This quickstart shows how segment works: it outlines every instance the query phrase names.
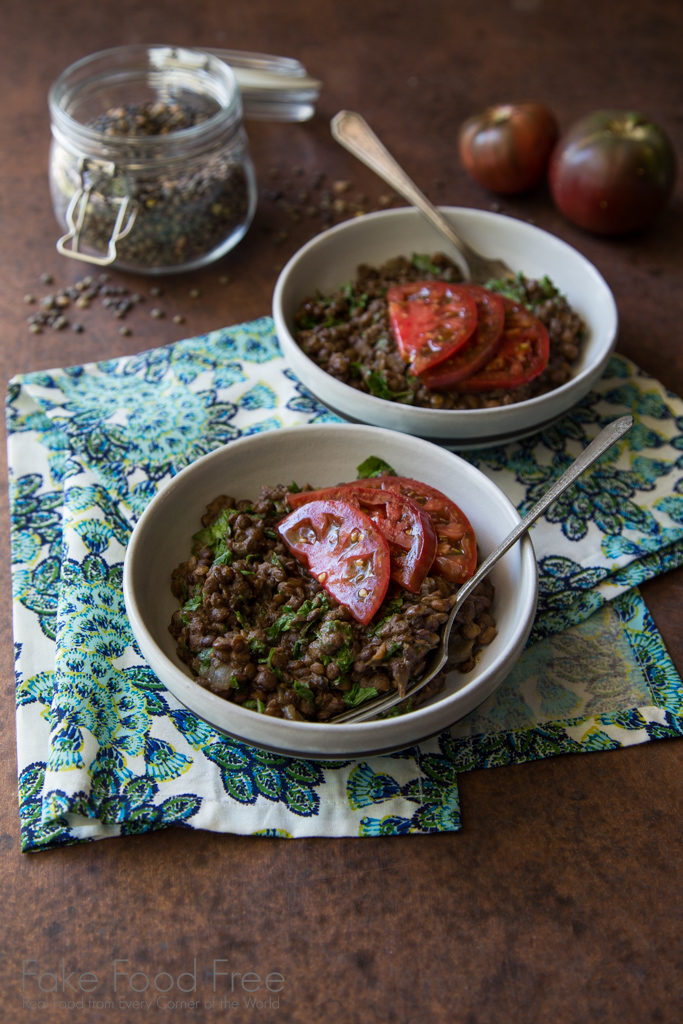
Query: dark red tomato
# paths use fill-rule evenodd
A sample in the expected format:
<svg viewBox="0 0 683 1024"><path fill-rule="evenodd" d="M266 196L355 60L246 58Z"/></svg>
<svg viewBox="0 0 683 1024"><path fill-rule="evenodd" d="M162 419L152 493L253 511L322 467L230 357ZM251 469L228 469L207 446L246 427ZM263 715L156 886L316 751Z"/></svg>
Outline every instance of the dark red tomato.
<svg viewBox="0 0 683 1024"><path fill-rule="evenodd" d="M408 363L415 374L419 374L450 356L465 344L475 331L477 319L476 304L466 288L441 281L425 281L392 286L387 293L390 321L400 355Z"/></svg>
<svg viewBox="0 0 683 1024"><path fill-rule="evenodd" d="M460 392L483 392L520 387L537 377L546 367L549 359L549 340L546 328L541 321L523 306L503 296L505 312L505 324L502 341L495 355L480 371L452 386L452 390Z"/></svg>
<svg viewBox="0 0 683 1024"><path fill-rule="evenodd" d="M501 296L477 285L466 285L475 301L477 309L477 327L471 339L454 355L420 374L420 378L428 388L436 390L450 389L458 382L475 373L490 361L501 343L505 319L505 310Z"/></svg>
<svg viewBox="0 0 683 1024"><path fill-rule="evenodd" d="M550 187L555 204L568 220L589 231L607 235L623 234L644 227L652 221L665 206L673 190L676 176L676 156L670 140L662 129L639 113L605 110L594 113L576 122L561 139L552 157L549 174Z"/></svg>
<svg viewBox="0 0 683 1024"><path fill-rule="evenodd" d="M482 186L497 193L512 194L526 191L538 185L544 178L552 151L559 133L556 119L548 108L537 102L493 106L465 121L459 131L458 142L461 161L468 174Z"/></svg>
<svg viewBox="0 0 683 1024"><path fill-rule="evenodd" d="M301 506L279 523L277 529L283 541L291 552L312 574L329 594L346 607L357 621L367 624L378 610L386 594L390 579L390 556L388 543L372 520L357 508L346 501L314 501Z"/></svg>
<svg viewBox="0 0 683 1024"><path fill-rule="evenodd" d="M428 516L415 501L397 492L379 490L365 486L366 481L362 480L320 490L288 494L289 503L296 508L311 501L328 500L343 500L355 505L375 523L389 544L391 578L411 592L418 594L422 583L431 568L436 554L437 539Z"/></svg>
<svg viewBox="0 0 683 1024"><path fill-rule="evenodd" d="M437 538L437 551L431 571L457 584L463 584L475 571L477 560L476 536L470 523L463 511L450 499L438 490L413 479L393 476L374 477L364 481L368 486L396 491L410 498L418 504L429 517Z"/></svg>

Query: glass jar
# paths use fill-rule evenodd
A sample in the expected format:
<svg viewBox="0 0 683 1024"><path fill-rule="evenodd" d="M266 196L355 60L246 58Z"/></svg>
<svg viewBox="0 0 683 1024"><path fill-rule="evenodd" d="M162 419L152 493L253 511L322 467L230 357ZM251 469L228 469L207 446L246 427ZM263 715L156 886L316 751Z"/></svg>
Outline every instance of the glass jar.
<svg viewBox="0 0 683 1024"><path fill-rule="evenodd" d="M49 92L52 137L49 176L53 207L58 221L66 232L56 245L62 254L92 263L145 274L161 274L195 269L219 258L238 243L249 227L256 207L256 181L242 120L242 102L234 73L227 64L214 55L201 51L163 46L131 45L98 52L73 64L55 81Z"/></svg>

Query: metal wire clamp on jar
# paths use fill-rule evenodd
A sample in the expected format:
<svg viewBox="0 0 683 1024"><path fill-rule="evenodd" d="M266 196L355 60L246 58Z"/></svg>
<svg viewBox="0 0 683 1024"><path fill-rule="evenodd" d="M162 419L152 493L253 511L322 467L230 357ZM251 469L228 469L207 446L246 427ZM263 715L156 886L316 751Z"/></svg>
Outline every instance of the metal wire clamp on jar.
<svg viewBox="0 0 683 1024"><path fill-rule="evenodd" d="M63 255L99 265L111 265L137 273L160 274L189 270L212 262L233 248L247 232L256 208L256 181L244 129L240 92L232 69L216 56L202 51L162 46L133 45L96 53L68 67L51 87L48 99L51 117L50 186L55 217L66 232L56 244Z"/></svg>

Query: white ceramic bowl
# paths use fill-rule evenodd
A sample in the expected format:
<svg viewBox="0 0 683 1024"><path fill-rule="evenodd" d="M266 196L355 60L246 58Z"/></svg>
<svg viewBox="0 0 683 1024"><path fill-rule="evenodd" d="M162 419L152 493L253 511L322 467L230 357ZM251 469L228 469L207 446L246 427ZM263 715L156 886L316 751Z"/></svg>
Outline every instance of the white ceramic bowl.
<svg viewBox="0 0 683 1024"><path fill-rule="evenodd" d="M290 755L322 759L356 758L407 747L444 729L477 706L498 687L520 656L532 625L537 595L537 568L532 544L527 536L500 561L490 575L496 587L494 610L498 633L471 674L452 674L445 692L412 713L379 721L340 725L290 721L262 715L223 700L195 683L188 667L177 658L169 626L177 601L170 592L171 571L189 556L192 539L207 503L223 492L238 498L257 498L261 485L295 481L323 486L357 478L356 467L371 454L384 458L398 473L438 487L462 507L475 528L481 553L489 554L520 519L513 505L490 480L455 454L420 439L378 428L345 423L285 428L237 440L201 458L179 473L151 502L136 525L127 549L124 568L124 595L129 620L143 656L166 687L184 705L220 731L253 745Z"/></svg>
<svg viewBox="0 0 683 1024"><path fill-rule="evenodd" d="M501 257L514 271L522 271L529 279L548 275L587 324L588 336L572 379L552 392L511 406L477 410L438 410L406 406L381 399L352 388L326 373L297 346L292 333L294 316L302 300L317 293L330 294L355 276L360 262L377 266L393 256L444 251L457 261L459 257L416 209L402 208L363 216L343 223L313 238L291 258L278 277L273 300L273 315L280 346L293 371L319 401L344 419L386 427L432 440L458 450L499 444L531 434L556 420L586 395L595 381L601 376L616 342L618 320L614 296L594 266L577 251L551 234L520 220L481 210L447 207L442 210L462 236L484 255Z"/></svg>

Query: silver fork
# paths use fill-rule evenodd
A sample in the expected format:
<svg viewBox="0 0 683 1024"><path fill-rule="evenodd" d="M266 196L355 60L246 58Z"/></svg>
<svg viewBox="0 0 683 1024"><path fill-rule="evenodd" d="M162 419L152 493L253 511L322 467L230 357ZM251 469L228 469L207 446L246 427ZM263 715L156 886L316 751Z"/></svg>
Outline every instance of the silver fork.
<svg viewBox="0 0 683 1024"><path fill-rule="evenodd" d="M357 708L353 708L330 719L332 724L364 721L387 710L421 690L444 666L448 659L449 637L457 612L467 598L496 563L517 541L555 500L594 462L630 429L633 424L633 416L626 415L608 424L534 506L501 543L480 566L476 572L458 591L456 601L442 630L440 645L430 653L421 679L410 687L402 697L395 691L367 702Z"/></svg>
<svg viewBox="0 0 683 1024"><path fill-rule="evenodd" d="M355 112L342 110L331 121L331 133L336 140L383 179L412 205L416 207L462 256L468 268L470 280L474 283L483 284L492 279L515 277L514 272L503 260L484 257L459 236L450 223L412 181L376 136L362 116Z"/></svg>

